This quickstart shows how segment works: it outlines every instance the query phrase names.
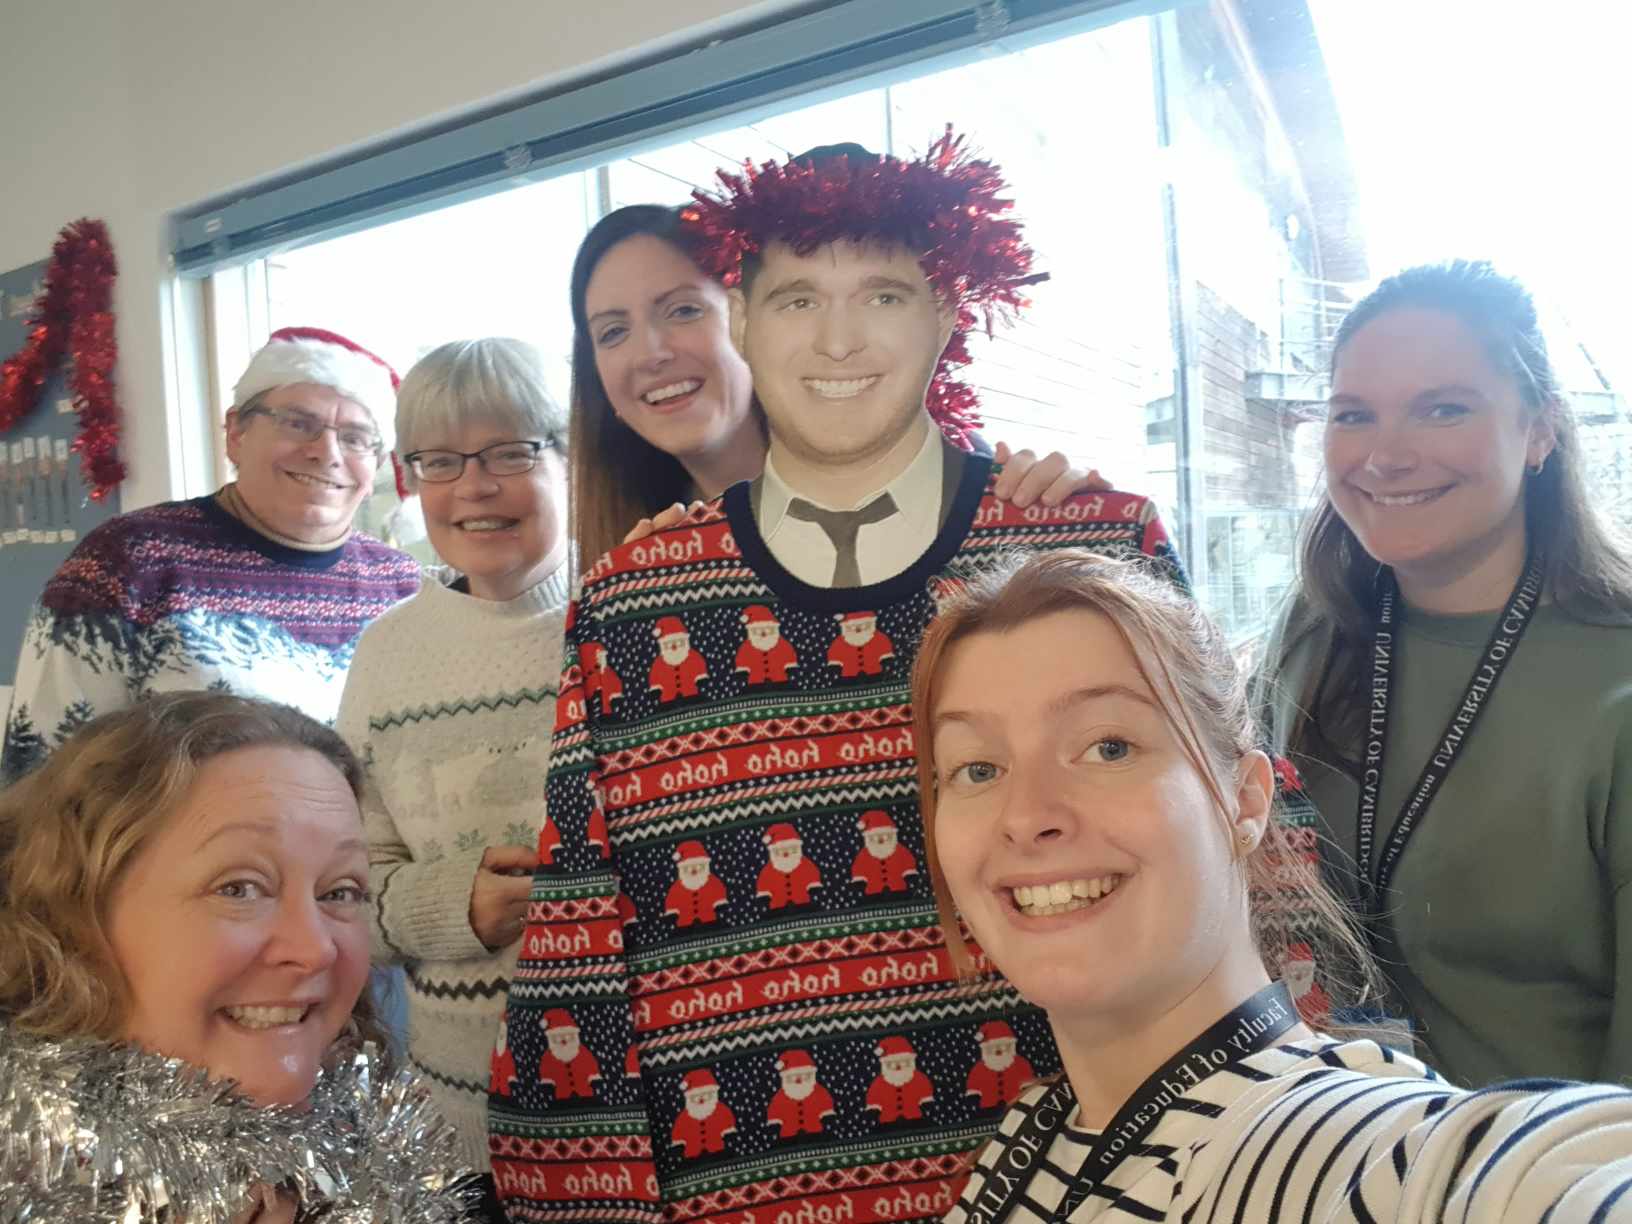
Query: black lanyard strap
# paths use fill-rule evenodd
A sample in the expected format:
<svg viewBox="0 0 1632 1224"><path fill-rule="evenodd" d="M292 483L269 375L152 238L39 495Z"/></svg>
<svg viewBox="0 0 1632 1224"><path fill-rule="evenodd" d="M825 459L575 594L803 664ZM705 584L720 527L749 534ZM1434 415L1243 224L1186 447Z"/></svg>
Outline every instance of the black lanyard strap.
<svg viewBox="0 0 1632 1224"><path fill-rule="evenodd" d="M1099 1135L1054 1217L1063 1221L1137 1149L1176 1100L1206 1078L1267 1048L1299 1021L1297 1010L1284 984L1277 982L1264 988L1222 1017L1151 1074L1123 1105ZM966 1224L1000 1224L1026 1192L1041 1160L1077 1104L1069 1082L1063 1077L1042 1096L1007 1143L966 1216Z"/></svg>
<svg viewBox="0 0 1632 1224"><path fill-rule="evenodd" d="M1532 554L1493 628L1480 660L1435 747L1406 800L1373 868L1378 808L1382 790L1395 667L1398 587L1391 569L1381 576L1376 625L1374 632L1366 740L1357 811L1357 859L1366 911L1373 924L1381 918L1391 880L1402 854L1465 746L1538 608L1543 582L1543 559Z"/></svg>

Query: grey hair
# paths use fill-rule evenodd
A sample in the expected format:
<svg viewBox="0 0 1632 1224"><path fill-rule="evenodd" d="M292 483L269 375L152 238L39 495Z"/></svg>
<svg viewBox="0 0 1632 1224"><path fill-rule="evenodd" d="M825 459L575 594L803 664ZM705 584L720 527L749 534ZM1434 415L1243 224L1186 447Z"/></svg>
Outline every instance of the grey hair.
<svg viewBox="0 0 1632 1224"><path fill-rule="evenodd" d="M445 343L421 358L402 379L397 396L396 429L398 454L407 454L427 446L447 445L459 428L473 421L491 422L513 428L517 439L539 440L558 450L565 450L567 415L546 389L541 356L534 346L514 338L493 337Z"/></svg>

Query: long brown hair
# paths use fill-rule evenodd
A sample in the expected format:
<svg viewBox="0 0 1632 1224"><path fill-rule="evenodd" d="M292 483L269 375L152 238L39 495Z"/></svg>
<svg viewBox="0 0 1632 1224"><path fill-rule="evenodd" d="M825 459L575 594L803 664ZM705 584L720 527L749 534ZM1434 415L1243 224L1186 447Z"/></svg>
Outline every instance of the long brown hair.
<svg viewBox="0 0 1632 1224"><path fill-rule="evenodd" d="M0 794L0 1015L22 1031L45 1037L118 1039L130 1004L129 991L106 929L107 911L116 886L138 854L169 818L207 760L241 748L285 746L314 750L336 767L355 796L361 795L362 775L358 762L338 734L293 708L276 703L213 692L179 692L155 696L87 722L39 767ZM352 1014L361 1036L387 1051L389 1045L366 988Z"/></svg>
<svg viewBox="0 0 1632 1224"><path fill-rule="evenodd" d="M1410 268L1381 282L1343 321L1333 344L1333 369L1349 341L1368 323L1397 308L1438 310L1457 319L1479 338L1496 367L1513 380L1529 418L1549 427L1556 441L1539 474L1525 476L1523 492L1527 540L1544 560L1544 588L1558 609L1587 623L1632 624L1632 560L1622 536L1603 520L1586 493L1579 434L1550 357L1531 294L1518 280L1498 273L1487 261L1459 260ZM1369 555L1324 492L1315 511L1305 522L1299 543L1299 577L1273 657L1266 661L1268 683L1283 670L1291 654L1314 635L1324 654L1298 699L1298 711L1286 749L1353 769L1366 696L1363 653L1372 633L1379 563Z"/></svg>
<svg viewBox="0 0 1632 1224"><path fill-rule="evenodd" d="M935 835L937 784L931 727L948 652L961 641L978 634L1007 632L1058 611L1090 611L1106 617L1122 636L1189 761L1205 785L1219 819L1226 819L1236 768L1260 744L1245 685L1225 638L1198 604L1138 561L1107 558L1080 550L1059 550L1022 557L977 579L947 599L922 640L912 672L913 719L927 856L941 925L955 967L967 975L974 969L937 856ZM1258 845L1239 859L1248 890L1253 939L1271 977L1280 977L1292 944L1305 943L1320 949L1324 985L1338 1006L1360 1002L1374 994L1381 979L1353 914L1324 884L1312 857L1300 850L1284 822L1271 818Z"/></svg>
<svg viewBox="0 0 1632 1224"><path fill-rule="evenodd" d="M571 307L574 329L569 437L571 524L580 570L587 569L596 559L619 543L638 520L691 497L692 480L679 460L647 442L616 417L599 373L585 306L588 283L603 257L627 238L646 234L669 244L693 263L697 262L690 235L681 224L678 209L656 205L630 205L607 214L589 231L577 251L570 280ZM757 405L753 412L764 428Z"/></svg>

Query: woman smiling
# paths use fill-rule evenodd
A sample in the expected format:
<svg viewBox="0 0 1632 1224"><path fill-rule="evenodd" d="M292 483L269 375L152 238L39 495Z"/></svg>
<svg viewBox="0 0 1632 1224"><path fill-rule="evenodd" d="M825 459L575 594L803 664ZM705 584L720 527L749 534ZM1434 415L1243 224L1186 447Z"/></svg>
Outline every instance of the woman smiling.
<svg viewBox="0 0 1632 1224"><path fill-rule="evenodd" d="M1369 1041L1339 1041L1306 1028L1274 968L1289 953L1264 942L1292 914L1317 914L1327 942L1355 941L1313 872L1297 872L1273 810L1273 779L1225 639L1184 596L1129 564L1082 554L1052 552L971 585L928 627L913 675L913 705L930 861L949 950L971 964L960 915L986 961L1048 1014L1066 1077L1025 1091L981 1156L949 1224L1116 1220L1508 1220L1625 1218L1632 1181L1632 1094L1615 1086L1533 1082L1469 1093L1450 1086L1415 1061Z"/></svg>
<svg viewBox="0 0 1632 1224"><path fill-rule="evenodd" d="M1410 1023L1430 1062L1456 1080L1475 1084L1528 1074L1623 1080L1632 1069L1632 916L1632 831L1625 828L1632 774L1632 563L1584 491L1580 442L1526 290L1485 264L1462 262L1411 269L1385 281L1350 313L1337 337L1325 446L1327 494L1306 529L1294 602L1262 675L1278 747L1293 756L1326 823L1328 872L1363 913L1395 987L1394 1012Z"/></svg>
<svg viewBox="0 0 1632 1224"><path fill-rule="evenodd" d="M0 1215L7 1219L290 1221L299 1205L402 1212L407 1220L449 1220L458 1214L459 1201L440 1192L451 1176L452 1136L363 1047L381 1038L368 1000L367 855L357 801L359 767L337 735L288 707L218 694L167 694L91 722L0 802ZM237 1096L195 1074L178 1074L171 1058L235 1085Z"/></svg>

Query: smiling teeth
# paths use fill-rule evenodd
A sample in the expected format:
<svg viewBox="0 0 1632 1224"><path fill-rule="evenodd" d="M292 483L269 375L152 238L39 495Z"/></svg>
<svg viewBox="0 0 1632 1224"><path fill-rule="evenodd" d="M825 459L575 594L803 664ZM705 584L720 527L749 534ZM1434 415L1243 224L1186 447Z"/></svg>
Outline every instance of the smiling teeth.
<svg viewBox="0 0 1632 1224"><path fill-rule="evenodd" d="M305 1007L241 1006L225 1008L225 1013L236 1022L250 1029L264 1029L300 1022L309 1010Z"/></svg>
<svg viewBox="0 0 1632 1224"><path fill-rule="evenodd" d="M828 380L806 379L805 384L817 394L825 398L839 399L853 397L863 392L878 380L878 376L869 376L864 378L845 380Z"/></svg>
<svg viewBox="0 0 1632 1224"><path fill-rule="evenodd" d="M317 487L329 489L336 489L341 487L334 482L318 477L307 474L290 472L288 475L302 483Z"/></svg>
<svg viewBox="0 0 1632 1224"><path fill-rule="evenodd" d="M484 518L480 519L466 520L457 525L462 529L468 531L484 532L502 530L514 526L516 521L507 519Z"/></svg>
<svg viewBox="0 0 1632 1224"><path fill-rule="evenodd" d="M1412 506L1422 504L1435 498L1446 490L1437 489L1419 493L1398 495L1388 495L1373 493L1369 495L1376 504L1387 507Z"/></svg>
<svg viewBox="0 0 1632 1224"><path fill-rule="evenodd" d="M1090 906L1115 890L1124 877L1120 875L1108 875L1101 877L1059 881L1044 885L1018 886L1011 890L1016 905L1026 916L1047 916L1071 912Z"/></svg>
<svg viewBox="0 0 1632 1224"><path fill-rule="evenodd" d="M642 399L649 404L655 405L696 390L702 385L700 380L691 379L678 382L644 393Z"/></svg>

